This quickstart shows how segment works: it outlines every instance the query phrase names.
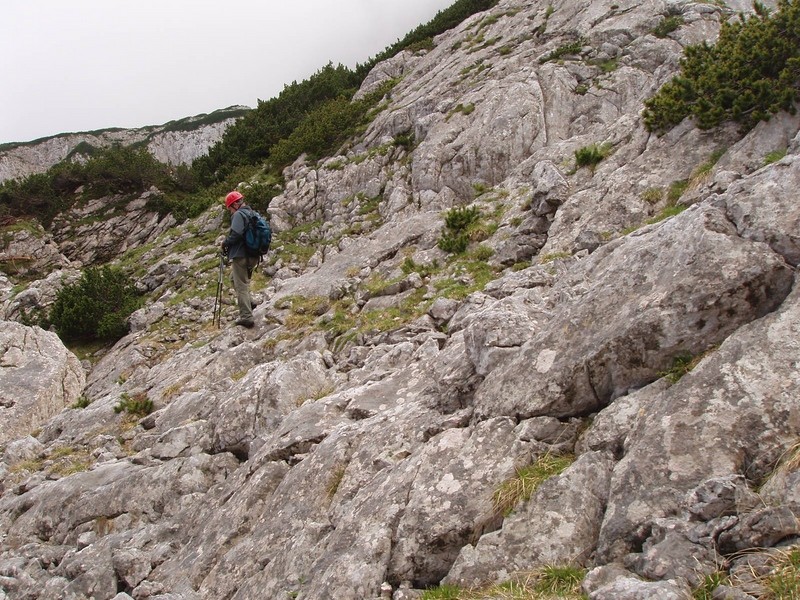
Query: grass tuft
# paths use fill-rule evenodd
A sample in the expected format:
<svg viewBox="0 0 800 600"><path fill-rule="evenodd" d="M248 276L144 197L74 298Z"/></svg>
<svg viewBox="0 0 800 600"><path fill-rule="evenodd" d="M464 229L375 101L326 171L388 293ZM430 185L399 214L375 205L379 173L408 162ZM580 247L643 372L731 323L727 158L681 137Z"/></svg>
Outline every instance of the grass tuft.
<svg viewBox="0 0 800 600"><path fill-rule="evenodd" d="M585 569L570 565L548 565L534 571L517 573L503 583L467 589L445 584L425 591L421 597L424 600L551 600L558 598L564 600L580 600L586 597L581 594L580 587L586 573Z"/></svg>
<svg viewBox="0 0 800 600"><path fill-rule="evenodd" d="M559 474L574 462L575 457L571 455L559 456L554 456L550 454L545 454L537 459L534 463L516 470L516 475L502 483L492 496L493 507L496 513L505 516L511 513L520 502L529 500L531 496L540 485L548 479Z"/></svg>

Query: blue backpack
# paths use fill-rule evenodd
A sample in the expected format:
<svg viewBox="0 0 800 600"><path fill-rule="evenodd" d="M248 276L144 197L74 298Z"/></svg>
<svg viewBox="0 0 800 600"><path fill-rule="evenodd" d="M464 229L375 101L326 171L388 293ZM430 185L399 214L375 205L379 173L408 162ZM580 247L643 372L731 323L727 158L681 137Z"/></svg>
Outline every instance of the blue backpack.
<svg viewBox="0 0 800 600"><path fill-rule="evenodd" d="M256 211L249 209L245 214L245 219L246 223L245 227L244 236L245 246L247 254L254 257L264 255L269 249L272 235L269 223Z"/></svg>

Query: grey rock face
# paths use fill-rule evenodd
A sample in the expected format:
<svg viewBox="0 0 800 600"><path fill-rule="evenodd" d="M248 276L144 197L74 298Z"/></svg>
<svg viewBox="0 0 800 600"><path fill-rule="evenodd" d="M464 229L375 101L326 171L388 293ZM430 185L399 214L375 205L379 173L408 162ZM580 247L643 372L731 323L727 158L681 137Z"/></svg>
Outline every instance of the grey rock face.
<svg viewBox="0 0 800 600"><path fill-rule="evenodd" d="M2 304L5 319L21 322L25 319L44 315L56 300L58 292L66 285L74 284L80 278L80 273L74 269L58 269L49 273L45 278L34 281L25 289L13 295L9 294L9 298Z"/></svg>
<svg viewBox="0 0 800 600"><path fill-rule="evenodd" d="M590 600L647 600L651 599L676 600L688 600L692 598L691 590L685 583L679 580L660 581L656 582L644 581L635 577L615 579L613 583L596 590L589 594Z"/></svg>
<svg viewBox="0 0 800 600"><path fill-rule="evenodd" d="M76 356L65 348L58 337L37 327L27 327L14 322L0 321L0 372L2 379L0 390L0 442L10 441L26 434L40 426L48 419L76 400L83 390L85 374Z"/></svg>
<svg viewBox="0 0 800 600"><path fill-rule="evenodd" d="M631 550L630 540L647 535L641 525L656 516L668 516L680 509L684 491L714 477L742 473L750 481L762 480L771 470L780 454L794 443L795 433L792 414L794 391L800 383L793 365L797 359L796 333L798 321L798 297L796 289L778 311L742 328L730 337L694 371L653 399L650 410L639 420L627 439L625 456L615 469L609 506L605 516L598 551L603 559L620 557ZM766 365L761 358L768 347L773 358ZM753 368L762 371L756 381L747 376ZM677 435L680 439L680 453L670 449ZM791 516L787 524L790 534L797 525ZM633 487L641 491L633 498L625 491ZM706 447L703 440L716 439L714 446ZM703 460L686 459L702 454Z"/></svg>
<svg viewBox="0 0 800 600"><path fill-rule="evenodd" d="M800 210L795 203L790 202L787 191L797 185L800 179L800 156L787 156L772 168L763 170L750 178L746 187L738 181L729 187L726 196L726 208L728 216L736 225L737 231L742 237L767 244L790 264L796 267L800 261Z"/></svg>
<svg viewBox="0 0 800 600"><path fill-rule="evenodd" d="M698 354L726 337L739 326L772 311L788 293L793 283L792 271L781 258L763 246L741 240L721 212L714 209L697 207L677 216L646 235L633 235L604 247L581 264L571 281L580 282L576 290L561 286L553 291L575 296L559 307L559 312L538 335L526 343L517 355L488 376L476 394L476 411L486 415L503 414L527 417L544 414L567 416L596 411L629 390L650 383L682 353ZM605 315L600 306L610 309Z"/></svg>
<svg viewBox="0 0 800 600"><path fill-rule="evenodd" d="M538 565L572 564L577 565L588 565L599 532L598 519L604 510L613 463L600 453L587 453L561 475L544 483L532 499L504 520L502 530L484 535L475 546L464 546L444 582L464 586L470 586L491 581L502 582L512 573L529 570Z"/></svg>
<svg viewBox="0 0 800 600"><path fill-rule="evenodd" d="M220 115L216 122L194 125L186 124L181 130L170 130L169 125L149 127L137 129L115 129L93 132L64 134L15 145L0 152L0 182L10 179L20 179L32 174L45 172L54 165L64 160L82 144L87 144L96 148L108 147L115 144L126 145L147 142L148 149L159 161L173 165L188 164L198 157L206 154L211 146L220 140L226 129L235 122L235 118L224 118ZM237 107L231 107L235 112Z"/></svg>
<svg viewBox="0 0 800 600"><path fill-rule="evenodd" d="M53 223L53 237L59 245L62 253L70 259L87 265L107 262L129 249L135 248L154 240L175 224L175 219L170 215L162 219L157 213L147 208L147 201L161 195L157 189L153 188L133 201L116 198L101 198L62 214ZM125 203L121 206L116 205L121 199Z"/></svg>
<svg viewBox="0 0 800 600"><path fill-rule="evenodd" d="M28 436L11 442L7 444L3 457L3 462L9 466L13 466L27 460L33 460L41 454L44 450L44 446L35 438Z"/></svg>
<svg viewBox="0 0 800 600"><path fill-rule="evenodd" d="M54 269L70 267L70 262L60 251L52 236L43 230L39 224L26 223L24 227L0 241L0 260L8 272L13 275L34 279L36 275L44 276Z"/></svg>

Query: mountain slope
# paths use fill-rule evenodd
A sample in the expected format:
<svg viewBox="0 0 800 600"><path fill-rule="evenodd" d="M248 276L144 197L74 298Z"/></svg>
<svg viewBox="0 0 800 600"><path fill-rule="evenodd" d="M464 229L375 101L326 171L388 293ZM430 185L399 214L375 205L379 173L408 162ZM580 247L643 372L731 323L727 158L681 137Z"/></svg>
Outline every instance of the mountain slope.
<svg viewBox="0 0 800 600"><path fill-rule="evenodd" d="M163 125L131 129L110 129L87 132L63 134L22 143L0 145L0 182L12 179L20 179L32 174L45 172L54 165L64 160L84 156L89 152L116 144L123 145L146 144L149 150L159 161L174 165L188 164L198 157L206 154L209 148L221 139L225 131L236 119L249 110L247 107L230 107L212 112L169 122Z"/></svg>
<svg viewBox="0 0 800 600"><path fill-rule="evenodd" d="M782 114L742 136L732 127L703 132L687 121L661 137L646 132L640 114L644 101L676 72L683 45L714 39L721 21L748 6L685 3L531 2L508 0L436 38L428 52L404 52L375 68L361 93L385 79L399 79L364 134L319 164L300 159L285 171L286 189L269 204L275 235L271 256L255 279L257 328L245 331L229 326L236 311L226 288L223 330L211 326L223 221L220 209L138 242L117 261L133 272L149 303L132 317L132 333L85 364L86 385L67 392L62 413L42 415L35 436L6 440L0 508L0 585L8 598L285 598L419 598L426 586L459 585L463 597L508 597L494 585L564 564L586 570L582 589L591 599L687 598L720 571L729 577L730 597L758 597L768 590L756 573L769 574L800 536L797 449L800 432L797 264L800 257L795 191L800 183L800 118ZM32 282L23 293L1 285L7 317L17 316L24 301L45 308L61 276ZM43 352L2 341L2 367L18 375ZM145 417L116 411L125 399L151 400L156 410ZM684 24L665 38L652 34L656 25L679 11ZM458 238L458 220L471 220L464 254L443 250ZM597 164L579 166L576 152L595 145L605 155ZM519 491L524 477L540 469L549 475L537 488ZM72 243L70 261L93 256L91 247ZM14 407L13 398L3 399L4 418ZM0 333L22 326L5 321Z"/></svg>

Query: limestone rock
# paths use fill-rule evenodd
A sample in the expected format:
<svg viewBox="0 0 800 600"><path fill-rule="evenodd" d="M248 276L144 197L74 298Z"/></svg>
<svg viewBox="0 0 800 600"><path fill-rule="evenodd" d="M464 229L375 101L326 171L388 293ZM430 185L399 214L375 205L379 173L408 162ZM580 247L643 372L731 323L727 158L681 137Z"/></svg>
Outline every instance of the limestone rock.
<svg viewBox="0 0 800 600"><path fill-rule="evenodd" d="M741 241L719 210L697 207L654 228L604 247L585 261L574 277L582 287L562 291L573 295L539 334L523 345L516 356L488 375L475 397L478 413L529 416L541 414L571 415L602 408L614 398L657 379L658 373L669 368L674 358L682 353L697 354L723 339L739 326L770 312L786 296L792 284L792 274L782 259L761 245ZM667 247L681 250L667 253ZM600 305L611 311L603 314Z"/></svg>
<svg viewBox="0 0 800 600"><path fill-rule="evenodd" d="M85 374L76 356L67 350L56 335L36 327L28 327L14 322L0 321L0 372L2 379L0 390L0 442L5 442L27 435L65 407L77 400L83 390Z"/></svg>
<svg viewBox="0 0 800 600"><path fill-rule="evenodd" d="M8 301L3 303L3 308L5 312L5 319L21 322L25 319L39 317L45 315L56 299L59 291L66 285L71 285L77 282L80 276L79 272L73 269L51 271L45 278L34 281L25 289L10 297Z"/></svg>
<svg viewBox="0 0 800 600"><path fill-rule="evenodd" d="M50 234L44 231L40 224L26 222L23 226L16 231L12 230L11 235L0 240L0 263L4 271L15 276L34 280L37 275L47 275L53 270L66 268L70 266L70 261L61 252Z"/></svg>
<svg viewBox="0 0 800 600"><path fill-rule="evenodd" d="M44 446L35 438L31 436L27 436L8 443L3 454L3 462L9 466L13 466L25 461L33 460L42 454L44 450Z"/></svg>
<svg viewBox="0 0 800 600"><path fill-rule="evenodd" d="M726 207L729 218L736 224L738 233L747 239L767 243L776 252L784 257L788 263L796 267L800 261L800 237L797 232L800 227L800 209L793 203L789 201L786 192L800 182L800 156L788 156L770 169L765 169L749 179L746 188L738 181L728 188L726 195Z"/></svg>
<svg viewBox="0 0 800 600"><path fill-rule="evenodd" d="M657 516L666 516L678 509L683 494L709 478L742 473L752 482L768 475L780 454L795 442L795 430L792 398L800 383L794 365L800 349L796 342L800 305L796 288L779 310L739 329L694 370L674 385L652 398L648 409L629 435L624 456L615 470L611 486L611 496L600 537L599 554L604 560L630 552L631 544L621 541L643 535L642 525ZM682 450L678 453L667 449L678 430ZM627 491L632 481L641 492L632 497ZM703 461L687 461L684 457L703 454ZM711 447L702 441L709 439L717 440ZM760 535L769 536L770 526ZM755 380L748 374L760 372Z"/></svg>
<svg viewBox="0 0 800 600"><path fill-rule="evenodd" d="M170 128L177 122L137 129L113 129L91 132L64 134L8 147L0 152L0 181L22 178L35 173L42 173L57 163L68 158L80 145L88 145L95 148L106 147L116 144L127 145L148 142L148 148L155 157L163 162L174 165L191 163L194 159L205 154L212 145L221 139L224 132L235 120L236 116L244 112L245 107L230 107L209 115L185 118L181 127Z"/></svg>
<svg viewBox="0 0 800 600"><path fill-rule="evenodd" d="M503 581L512 573L531 570L538 566L561 564L587 565L598 535L597 518L602 514L607 497L612 464L607 457L599 453L587 453L558 477L544 483L530 500L504 520L502 529L483 536L475 546L465 545L444 581L455 585L464 586Z"/></svg>
<svg viewBox="0 0 800 600"><path fill-rule="evenodd" d="M162 219L157 213L147 209L147 200L161 194L157 189L153 188L137 199L129 202L124 198L100 198L90 202L85 206L73 208L55 219L53 225L53 235L64 255L83 264L89 264L106 262L125 251L153 241L175 223L174 217L170 215Z"/></svg>

